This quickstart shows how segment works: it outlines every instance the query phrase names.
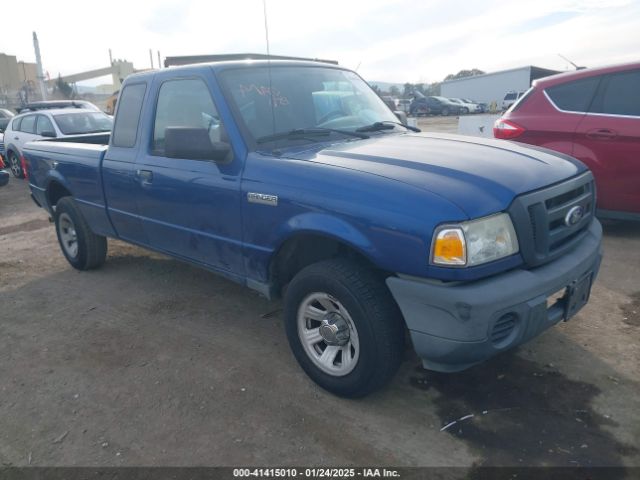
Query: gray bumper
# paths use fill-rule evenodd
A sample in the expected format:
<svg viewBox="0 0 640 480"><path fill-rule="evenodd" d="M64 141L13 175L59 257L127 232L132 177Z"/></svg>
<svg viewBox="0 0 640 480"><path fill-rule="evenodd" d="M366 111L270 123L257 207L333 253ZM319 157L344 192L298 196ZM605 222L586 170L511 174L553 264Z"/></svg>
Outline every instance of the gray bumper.
<svg viewBox="0 0 640 480"><path fill-rule="evenodd" d="M593 281L598 272L602 255L601 243L602 229L598 221L594 220L587 235L573 251L546 265L530 270L515 270L478 281L462 284L434 284L408 278L388 277L387 283L404 316L417 354L421 357L425 368L446 372L459 371L481 362L498 353L528 341L564 318L565 312L564 301L547 308L547 298L562 289L590 276Z"/></svg>

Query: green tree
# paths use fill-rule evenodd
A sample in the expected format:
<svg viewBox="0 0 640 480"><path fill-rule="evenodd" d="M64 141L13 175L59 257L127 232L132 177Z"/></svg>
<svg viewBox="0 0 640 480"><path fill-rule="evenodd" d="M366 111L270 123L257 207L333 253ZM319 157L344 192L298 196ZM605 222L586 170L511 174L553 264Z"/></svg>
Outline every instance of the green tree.
<svg viewBox="0 0 640 480"><path fill-rule="evenodd" d="M394 85L390 87L390 95L396 97L400 95L400 91L398 87Z"/></svg>
<svg viewBox="0 0 640 480"><path fill-rule="evenodd" d="M424 94L427 96L439 96L440 94L440 87L441 83L439 82L435 82L430 84L426 87Z"/></svg>
<svg viewBox="0 0 640 480"><path fill-rule="evenodd" d="M450 80L461 78L469 77L472 76L485 74L486 72L483 71L476 68L475 68L468 70L469 69L460 70L458 73L454 74L450 74L445 77L445 81Z"/></svg>

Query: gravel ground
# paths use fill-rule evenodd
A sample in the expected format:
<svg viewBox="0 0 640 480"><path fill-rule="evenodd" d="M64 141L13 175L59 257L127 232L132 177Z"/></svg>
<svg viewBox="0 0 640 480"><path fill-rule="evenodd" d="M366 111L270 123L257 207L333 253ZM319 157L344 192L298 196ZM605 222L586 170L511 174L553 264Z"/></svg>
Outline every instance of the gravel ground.
<svg viewBox="0 0 640 480"><path fill-rule="evenodd" d="M589 305L569 323L559 325L523 347L462 373L446 375L424 371L410 350L392 385L378 394L356 401L339 399L320 390L299 369L288 348L278 306L226 280L171 259L116 241L110 241L108 261L101 270L79 273L65 262L45 213L30 201L26 182L13 179L0 193L0 465L372 465L418 466L549 465L640 465L640 224L605 223L605 259ZM426 129L455 130L455 119L428 118L419 123ZM471 414L475 415L441 431L450 422Z"/></svg>

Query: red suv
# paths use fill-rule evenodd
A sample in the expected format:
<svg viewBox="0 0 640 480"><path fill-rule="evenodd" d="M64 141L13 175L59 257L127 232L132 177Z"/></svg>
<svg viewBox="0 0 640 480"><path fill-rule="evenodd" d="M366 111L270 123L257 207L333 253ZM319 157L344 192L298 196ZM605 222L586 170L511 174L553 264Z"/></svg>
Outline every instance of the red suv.
<svg viewBox="0 0 640 480"><path fill-rule="evenodd" d="M592 171L596 180L598 199L598 214L603 217L626 219L640 219L640 62L611 67L581 70L557 75L535 81L532 88L496 122L493 130L495 138L512 140L548 148L567 154L584 162Z"/></svg>

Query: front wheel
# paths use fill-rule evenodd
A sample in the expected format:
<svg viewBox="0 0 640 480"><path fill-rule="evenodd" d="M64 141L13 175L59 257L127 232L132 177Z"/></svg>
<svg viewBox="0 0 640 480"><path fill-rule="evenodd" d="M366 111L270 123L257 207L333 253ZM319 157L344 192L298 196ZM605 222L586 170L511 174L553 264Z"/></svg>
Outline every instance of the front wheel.
<svg viewBox="0 0 640 480"><path fill-rule="evenodd" d="M448 116L450 112L448 108L443 108L441 113L442 113L443 116Z"/></svg>
<svg viewBox="0 0 640 480"><path fill-rule="evenodd" d="M15 152L11 151L8 155L8 159L9 165L12 175L16 178L23 178L25 177L21 163L20 159Z"/></svg>
<svg viewBox="0 0 640 480"><path fill-rule="evenodd" d="M97 235L91 231L79 208L71 197L64 197L56 203L55 215L56 233L64 256L73 267L79 270L86 270L96 268L104 263L107 251L107 239L103 236Z"/></svg>
<svg viewBox="0 0 640 480"><path fill-rule="evenodd" d="M295 276L287 290L285 298L285 324L289 344L297 360L308 376L324 389L342 397L361 397L381 388L392 378L401 362L404 346L404 333L401 315L385 284L375 271L348 259L335 259L321 262L306 267Z"/></svg>

